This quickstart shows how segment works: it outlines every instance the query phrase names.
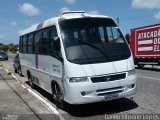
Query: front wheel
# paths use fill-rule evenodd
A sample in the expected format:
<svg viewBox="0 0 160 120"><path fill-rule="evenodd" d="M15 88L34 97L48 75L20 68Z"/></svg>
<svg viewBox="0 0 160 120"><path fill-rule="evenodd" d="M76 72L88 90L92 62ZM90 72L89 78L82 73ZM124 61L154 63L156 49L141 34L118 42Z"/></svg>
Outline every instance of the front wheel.
<svg viewBox="0 0 160 120"><path fill-rule="evenodd" d="M57 84L54 84L53 87L53 99L57 107L61 109L65 109L66 105L66 104L63 100L62 94L60 88Z"/></svg>

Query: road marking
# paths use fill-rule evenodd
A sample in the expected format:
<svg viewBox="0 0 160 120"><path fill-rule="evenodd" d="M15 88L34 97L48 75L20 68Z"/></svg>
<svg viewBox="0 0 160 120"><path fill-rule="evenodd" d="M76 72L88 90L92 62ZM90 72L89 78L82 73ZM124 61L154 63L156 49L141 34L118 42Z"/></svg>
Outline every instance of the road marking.
<svg viewBox="0 0 160 120"><path fill-rule="evenodd" d="M156 80L160 81L160 79L151 77L139 76L138 77L149 79Z"/></svg>
<svg viewBox="0 0 160 120"><path fill-rule="evenodd" d="M22 83L21 86L25 89L26 88Z"/></svg>
<svg viewBox="0 0 160 120"><path fill-rule="evenodd" d="M22 84L13 73L12 76L16 79L18 83L21 83L21 86L24 88L26 88L22 86Z"/></svg>
<svg viewBox="0 0 160 120"><path fill-rule="evenodd" d="M49 103L35 92L31 89L29 88L27 88L28 91L39 100L44 104L46 105L49 110L50 110L55 114L59 116L60 120L64 120L64 119L60 114L56 108L55 108Z"/></svg>
<svg viewBox="0 0 160 120"><path fill-rule="evenodd" d="M9 70L5 68L5 69L8 73Z"/></svg>

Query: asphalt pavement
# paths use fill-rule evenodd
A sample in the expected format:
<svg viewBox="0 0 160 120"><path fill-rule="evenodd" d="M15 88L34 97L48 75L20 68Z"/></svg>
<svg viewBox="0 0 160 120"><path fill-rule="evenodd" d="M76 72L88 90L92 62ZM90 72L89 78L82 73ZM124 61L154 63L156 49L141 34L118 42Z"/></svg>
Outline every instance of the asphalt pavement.
<svg viewBox="0 0 160 120"><path fill-rule="evenodd" d="M133 116L137 116L143 120L160 120L160 103L159 105L160 99L160 66L145 66L144 70L136 68L136 71L138 75L137 86L138 89L136 94L132 96L118 100L90 104L80 105L71 105L68 109L64 110L58 109L58 111L62 117L66 120L120 120L117 118L121 118L128 115L129 119L135 117ZM21 85L27 86L27 81L28 81L26 77L21 77L17 74L14 74L13 63L14 54L10 54L9 61L4 61L0 63L1 64L15 75L22 84L17 83L17 81L11 76L6 75L4 70L0 70L0 75L1 73L0 80L0 113L4 117L7 113L13 115L18 115L19 118L24 117L24 120L33 119L38 119L47 120L51 119L55 115L47 111L48 107L42 103L24 89ZM46 100L52 107L56 108L54 103L53 103L51 98L52 96L40 88L36 88L34 93L40 94L42 98ZM129 99L133 96L133 100ZM14 97L8 97L12 95ZM53 120L57 120L54 117ZM52 115L51 116L46 115ZM136 120L139 118L135 119Z"/></svg>

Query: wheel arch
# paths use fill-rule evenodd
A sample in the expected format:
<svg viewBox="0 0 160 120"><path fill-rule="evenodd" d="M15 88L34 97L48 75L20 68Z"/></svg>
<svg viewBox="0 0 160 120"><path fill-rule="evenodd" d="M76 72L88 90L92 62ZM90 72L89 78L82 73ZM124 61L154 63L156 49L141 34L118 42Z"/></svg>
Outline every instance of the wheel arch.
<svg viewBox="0 0 160 120"><path fill-rule="evenodd" d="M52 79L51 84L52 93L53 95L54 85L57 85L60 89L60 91L63 97L64 94L63 93L62 85L59 84L61 83L56 82L58 81L53 80Z"/></svg>

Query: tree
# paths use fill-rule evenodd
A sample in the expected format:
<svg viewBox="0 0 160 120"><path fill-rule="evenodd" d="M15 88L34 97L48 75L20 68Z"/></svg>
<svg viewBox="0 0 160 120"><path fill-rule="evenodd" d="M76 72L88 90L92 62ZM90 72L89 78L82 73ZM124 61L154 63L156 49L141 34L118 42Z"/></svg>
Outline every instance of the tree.
<svg viewBox="0 0 160 120"><path fill-rule="evenodd" d="M9 51L13 53L16 53L18 48L18 45L16 45L10 44L9 47Z"/></svg>
<svg viewBox="0 0 160 120"><path fill-rule="evenodd" d="M2 44L4 43L0 43L0 46L4 45Z"/></svg>
<svg viewBox="0 0 160 120"><path fill-rule="evenodd" d="M5 51L5 52L9 51L13 53L16 53L18 49L18 44L14 45L14 44L5 45L1 43L0 44L0 50Z"/></svg>
<svg viewBox="0 0 160 120"><path fill-rule="evenodd" d="M0 45L0 50L7 52L8 48L8 45Z"/></svg>

